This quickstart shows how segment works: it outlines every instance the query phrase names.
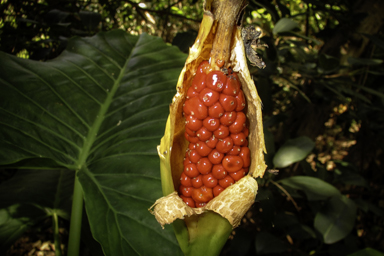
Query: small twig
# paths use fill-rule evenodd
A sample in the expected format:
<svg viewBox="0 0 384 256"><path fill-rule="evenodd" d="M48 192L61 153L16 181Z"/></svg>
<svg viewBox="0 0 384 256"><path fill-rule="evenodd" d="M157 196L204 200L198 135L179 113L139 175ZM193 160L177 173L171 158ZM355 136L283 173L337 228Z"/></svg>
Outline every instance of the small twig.
<svg viewBox="0 0 384 256"><path fill-rule="evenodd" d="M289 193L280 185L272 180L270 180L270 182L280 189L287 197L289 201L290 200L293 204L297 211L300 211L300 207L298 207L297 203L295 201Z"/></svg>

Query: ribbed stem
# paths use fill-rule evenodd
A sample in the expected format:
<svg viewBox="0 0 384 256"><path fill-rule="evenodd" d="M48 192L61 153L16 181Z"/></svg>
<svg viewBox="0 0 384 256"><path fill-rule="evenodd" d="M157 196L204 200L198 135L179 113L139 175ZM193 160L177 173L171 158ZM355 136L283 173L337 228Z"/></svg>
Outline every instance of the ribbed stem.
<svg viewBox="0 0 384 256"><path fill-rule="evenodd" d="M67 255L74 256L78 256L80 247L81 235L81 228L83 208L83 193L81 185L79 181L76 172L75 178L74 191L73 195L72 210L71 214L69 234L68 251Z"/></svg>
<svg viewBox="0 0 384 256"><path fill-rule="evenodd" d="M61 256L62 254L61 250L61 246L59 232L59 223L58 216L56 212L54 212L52 218L52 223L54 239L55 251L55 255L57 256Z"/></svg>

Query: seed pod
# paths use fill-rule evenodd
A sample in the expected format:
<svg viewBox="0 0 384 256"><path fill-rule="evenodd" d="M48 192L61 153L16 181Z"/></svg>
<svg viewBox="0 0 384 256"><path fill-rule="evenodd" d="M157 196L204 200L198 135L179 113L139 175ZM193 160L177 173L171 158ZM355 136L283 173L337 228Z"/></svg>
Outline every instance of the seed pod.
<svg viewBox="0 0 384 256"><path fill-rule="evenodd" d="M242 39L240 26L233 26L232 36L226 34L229 50L225 54L217 53L215 42L224 40L220 32L220 24L210 11L211 5L208 0L205 4L205 12L195 44L190 48L190 52L179 78L177 86L177 92L172 101L164 135L157 149L160 158L162 186L164 196L156 201L152 212L161 225L172 223L177 219L184 219L187 227L201 214L208 218L220 218L226 220L220 224L230 223L231 228L238 226L243 216L253 203L257 192L257 183L254 178L263 176L266 168L264 161L265 148L262 122L261 103L247 66L246 56ZM183 200L177 193L181 184L189 184L188 176L182 175L184 168L184 161L186 157L199 168L198 160L208 158L212 166L212 175L204 173L202 178L208 185L201 191L193 196L197 200L194 207L203 206L199 208L189 207L194 205L189 199ZM191 125L191 120L196 124L195 119L189 117L183 116L183 103L193 98L186 98L196 75L203 72L208 73L213 70L216 78L207 75L205 81L209 80L206 88L222 93L223 90L227 96L208 101L210 94L188 94L198 99L193 101L184 108L188 114L202 118L203 124ZM228 135L223 139L228 138L228 142L232 143L232 150L228 150L221 144L224 153L220 153L216 147L220 143L214 134L221 124L214 123L230 111L243 111L247 119L245 123L242 116L231 128L231 123L227 128L235 133L244 133L236 137ZM189 151L190 156L185 154L190 142L185 138L189 136L194 140L185 130L185 124L190 130L197 132L202 127L213 133L211 138L201 143L196 141L196 148ZM227 81L222 76L224 68L229 68L235 73L234 77L240 81L242 92L239 92L237 86L232 84L226 88ZM240 153L240 149L247 146L250 152ZM195 113L191 106L198 106L200 113ZM197 151L204 155L199 158L195 155ZM229 113L223 120L230 122ZM221 216L214 216L209 212L215 212ZM221 166L225 155L229 156ZM217 105L222 101L224 106ZM210 128L216 124L215 130ZM204 221L200 217L199 224ZM246 122L247 127L242 129ZM238 179L235 184L229 185ZM208 102L209 107L203 103ZM244 135L249 137L244 140ZM202 83L199 78L199 86ZM212 123L211 119L216 121Z"/></svg>

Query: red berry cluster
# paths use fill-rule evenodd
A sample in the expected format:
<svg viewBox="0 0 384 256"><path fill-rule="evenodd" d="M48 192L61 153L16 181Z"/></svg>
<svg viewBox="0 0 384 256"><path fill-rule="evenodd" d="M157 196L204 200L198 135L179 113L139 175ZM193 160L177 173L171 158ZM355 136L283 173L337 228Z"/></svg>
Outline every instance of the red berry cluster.
<svg viewBox="0 0 384 256"><path fill-rule="evenodd" d="M186 152L184 162L184 169L180 179L179 195L189 207L202 207L212 199L220 194L224 189L233 184L247 174L250 163L250 153L247 139L249 131L246 125L246 117L243 111L246 103L237 74L229 70L228 76L221 71L209 71L209 63L205 61L200 64L191 86L188 90L186 100L183 106L183 113L185 117L185 137L189 142L189 146Z"/></svg>

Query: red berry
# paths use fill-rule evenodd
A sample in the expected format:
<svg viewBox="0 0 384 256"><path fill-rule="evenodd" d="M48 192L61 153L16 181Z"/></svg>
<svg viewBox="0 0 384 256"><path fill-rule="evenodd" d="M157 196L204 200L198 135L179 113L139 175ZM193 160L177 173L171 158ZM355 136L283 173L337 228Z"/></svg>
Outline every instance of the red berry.
<svg viewBox="0 0 384 256"><path fill-rule="evenodd" d="M229 135L228 137L227 137L223 139L219 139L219 140L216 146L217 151L224 154L229 152L232 149L233 145L233 141Z"/></svg>
<svg viewBox="0 0 384 256"><path fill-rule="evenodd" d="M195 202L192 198L188 197L187 197L180 195L180 196L182 199L189 207L193 208L197 207L195 205Z"/></svg>
<svg viewBox="0 0 384 256"><path fill-rule="evenodd" d="M219 59L215 61L217 62L216 63L219 68L222 68L224 66L225 62L224 60Z"/></svg>
<svg viewBox="0 0 384 256"><path fill-rule="evenodd" d="M189 150L196 149L196 144L194 143L189 143L188 148Z"/></svg>
<svg viewBox="0 0 384 256"><path fill-rule="evenodd" d="M192 143L196 143L199 142L199 138L198 137L194 137L190 136L186 131L184 134L186 139L190 142Z"/></svg>
<svg viewBox="0 0 384 256"><path fill-rule="evenodd" d="M220 102L216 102L216 103L209 107L208 112L210 117L215 118L219 118L223 115L225 111L223 107L221 106Z"/></svg>
<svg viewBox="0 0 384 256"><path fill-rule="evenodd" d="M211 172L213 164L212 166L212 164L206 156L205 158L201 158L198 162L197 164L197 168L201 174L207 174Z"/></svg>
<svg viewBox="0 0 384 256"><path fill-rule="evenodd" d="M185 129L186 133L190 135L191 136L195 137L196 135L196 131L194 131L190 129L187 127L185 127Z"/></svg>
<svg viewBox="0 0 384 256"><path fill-rule="evenodd" d="M228 76L227 79L224 89L222 92L223 93L234 97L239 94L241 84L240 86L240 84L238 80L233 76Z"/></svg>
<svg viewBox="0 0 384 256"><path fill-rule="evenodd" d="M235 122L231 125L229 127L230 132L233 133L238 133L242 131L246 125L246 117L244 113L242 112L238 112L237 115ZM204 126L204 123L203 124Z"/></svg>
<svg viewBox="0 0 384 256"><path fill-rule="evenodd" d="M191 163L191 162L188 156L187 157L187 152L185 158L184 156L183 166L187 165L187 164Z"/></svg>
<svg viewBox="0 0 384 256"><path fill-rule="evenodd" d="M206 203L212 199L213 197L213 193L212 188L208 188L204 186L203 186L200 188L194 189L192 194L192 198L194 199L196 203Z"/></svg>
<svg viewBox="0 0 384 256"><path fill-rule="evenodd" d="M239 156L242 158L243 162L243 167L245 168L250 166L250 151L248 147L242 147L240 151Z"/></svg>
<svg viewBox="0 0 384 256"><path fill-rule="evenodd" d="M212 132L207 130L207 128L203 127L201 128L196 132L196 136L202 141L206 141L207 140L211 137L213 133Z"/></svg>
<svg viewBox="0 0 384 256"><path fill-rule="evenodd" d="M203 175L203 182L204 186L208 187L209 188L213 188L218 185L218 180L215 178L214 178L212 174L205 174L207 175Z"/></svg>
<svg viewBox="0 0 384 256"><path fill-rule="evenodd" d="M237 105L235 110L237 111L241 111L245 108L246 104L245 97L244 98L244 94L241 90L238 95L237 94L236 99Z"/></svg>
<svg viewBox="0 0 384 256"><path fill-rule="evenodd" d="M209 147L205 142L199 141L200 142L196 143L196 149L199 155L202 156L208 156L212 150L213 149Z"/></svg>
<svg viewBox="0 0 384 256"><path fill-rule="evenodd" d="M229 126L235 122L237 115L238 114L234 111L230 111L232 112L225 112L223 116L220 119L221 124L226 125L224 126Z"/></svg>
<svg viewBox="0 0 384 256"><path fill-rule="evenodd" d="M187 92L186 100L187 99L188 99L199 96L199 93L196 91L195 91L193 87L190 87Z"/></svg>
<svg viewBox="0 0 384 256"><path fill-rule="evenodd" d="M223 158L224 158L224 154L219 152L217 149L213 149L208 156L208 158L211 162L213 164L220 164Z"/></svg>
<svg viewBox="0 0 384 256"><path fill-rule="evenodd" d="M218 92L208 88L204 88L199 94L199 97L202 102L203 102L205 106L209 107L213 105L217 102L218 102L220 94Z"/></svg>
<svg viewBox="0 0 384 256"><path fill-rule="evenodd" d="M189 115L185 117L187 118L186 119L185 123L186 127L193 131L196 131L200 129L203 125L203 124L202 120L197 119L195 116Z"/></svg>
<svg viewBox="0 0 384 256"><path fill-rule="evenodd" d="M183 196L187 197L191 197L192 195L193 188L192 187L188 187L181 185L180 184L179 191Z"/></svg>
<svg viewBox="0 0 384 256"><path fill-rule="evenodd" d="M210 139L206 141L207 146L213 149L214 148L216 147L218 140L214 135L210 138Z"/></svg>
<svg viewBox="0 0 384 256"><path fill-rule="evenodd" d="M213 133L218 139L222 139L228 136L229 136L229 128L223 125L220 125L218 129L213 132L215 133Z"/></svg>
<svg viewBox="0 0 384 256"><path fill-rule="evenodd" d="M206 74L210 72L211 68L209 62L207 61L202 61L198 67L196 72L198 73L196 75L200 73L200 74L202 73Z"/></svg>
<svg viewBox="0 0 384 256"><path fill-rule="evenodd" d="M224 88L226 81L227 77L226 76L223 72L216 70L215 71L211 71L211 72L207 74L205 82L207 88L209 88L218 92L221 92Z"/></svg>
<svg viewBox="0 0 384 256"><path fill-rule="evenodd" d="M235 97L223 94L220 94L220 96L219 101L222 106L223 107L225 111L229 112L235 110L237 105L237 102ZM194 99L196 98L191 98Z"/></svg>
<svg viewBox="0 0 384 256"><path fill-rule="evenodd" d="M190 160L192 163L196 163L201 159L201 155L199 153L198 155L197 149L192 149L194 150L190 150L188 154L188 156Z"/></svg>
<svg viewBox="0 0 384 256"><path fill-rule="evenodd" d="M200 208L205 206L207 203L196 203L196 208Z"/></svg>
<svg viewBox="0 0 384 256"><path fill-rule="evenodd" d="M244 136L248 137L249 135L249 130L247 126L245 127L244 128L242 132L246 135Z"/></svg>
<svg viewBox="0 0 384 256"><path fill-rule="evenodd" d="M208 130L212 132L216 130L220 125L220 123L219 119L208 117L206 118L205 118L203 122L203 126Z"/></svg>
<svg viewBox="0 0 384 256"><path fill-rule="evenodd" d="M247 140L245 134L243 132L239 132L241 133L231 134L231 137L235 145L242 146L244 145Z"/></svg>
<svg viewBox="0 0 384 256"><path fill-rule="evenodd" d="M194 88L192 89L199 93L200 92L206 87L205 83L206 75L205 73L200 73L196 75L192 81L192 86L190 87Z"/></svg>
<svg viewBox="0 0 384 256"><path fill-rule="evenodd" d="M213 177L214 177L219 180L222 179L227 176L227 172L222 165L223 164L216 164L218 165L214 165L212 169L212 173Z"/></svg>
<svg viewBox="0 0 384 256"><path fill-rule="evenodd" d="M217 186L213 188L213 193L216 198L224 189L224 188L219 185L217 185Z"/></svg>
<svg viewBox="0 0 384 256"><path fill-rule="evenodd" d="M181 175L180 179L181 183L181 185L188 187L191 187L192 186L191 179L190 177L189 177L183 172Z"/></svg>
<svg viewBox="0 0 384 256"><path fill-rule="evenodd" d="M201 188L199 187L203 186L203 182L202 178L203 176L201 175L199 175L191 179L192 186L195 188Z"/></svg>
<svg viewBox="0 0 384 256"><path fill-rule="evenodd" d="M200 174L195 164L193 163L191 163L184 166L184 172L188 177L192 178L196 177Z"/></svg>
<svg viewBox="0 0 384 256"><path fill-rule="evenodd" d="M227 172L234 172L238 171L243 168L244 163L242 157L238 156L228 155L224 157L222 163L223 166Z"/></svg>
<svg viewBox="0 0 384 256"><path fill-rule="evenodd" d="M187 99L184 104L183 109L185 115L191 115L197 118L198 119L203 119L207 117L208 115L208 108L204 104L199 98L200 97L192 97L194 98Z"/></svg>
<svg viewBox="0 0 384 256"><path fill-rule="evenodd" d="M230 173L229 174L235 181L235 182L239 180L244 177L246 173L245 173L244 169L240 169L239 171Z"/></svg>
<svg viewBox="0 0 384 256"><path fill-rule="evenodd" d="M229 175L224 178L220 180L219 181L219 185L225 189L226 188L235 183L235 182L232 177L230 177Z"/></svg>
<svg viewBox="0 0 384 256"><path fill-rule="evenodd" d="M240 146L234 145L231 150L226 154L228 155L239 155L241 148Z"/></svg>

